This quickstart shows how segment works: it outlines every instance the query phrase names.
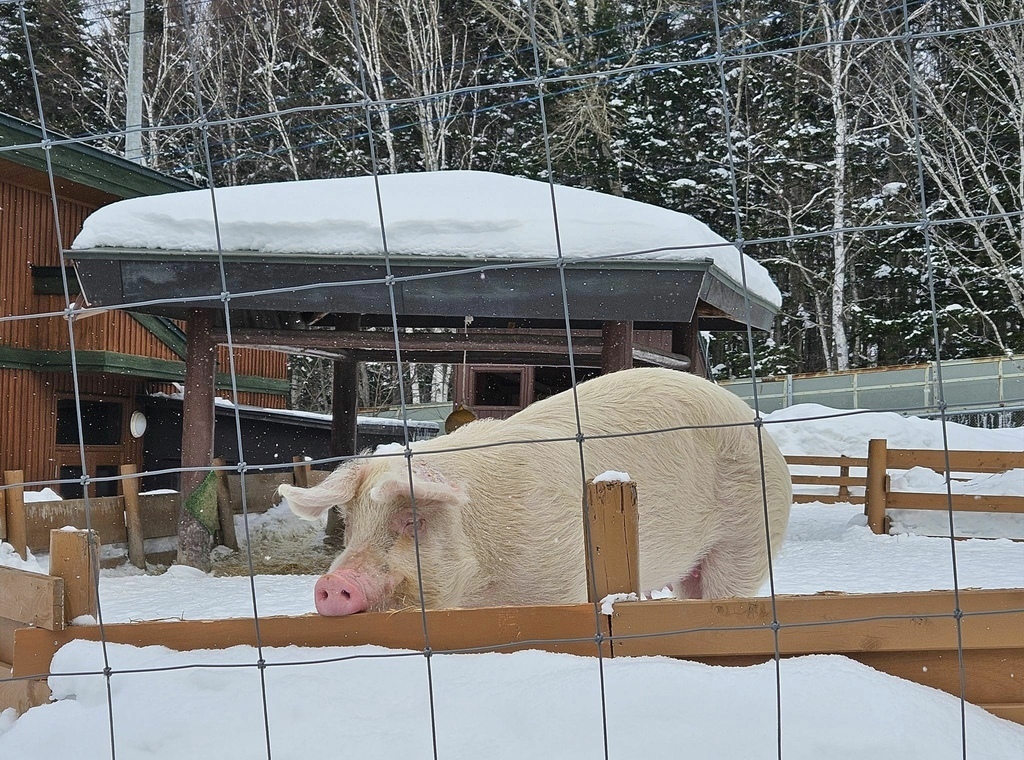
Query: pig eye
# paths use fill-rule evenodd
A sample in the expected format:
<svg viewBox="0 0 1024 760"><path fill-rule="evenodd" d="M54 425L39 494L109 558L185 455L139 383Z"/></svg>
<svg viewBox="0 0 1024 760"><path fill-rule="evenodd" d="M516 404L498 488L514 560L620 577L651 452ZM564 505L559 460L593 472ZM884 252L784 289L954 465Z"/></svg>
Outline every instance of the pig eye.
<svg viewBox="0 0 1024 760"><path fill-rule="evenodd" d="M425 529L425 521L421 516L415 520L411 518L407 519L402 527L402 534L409 537L414 537L414 534L418 534L421 539L423 537Z"/></svg>

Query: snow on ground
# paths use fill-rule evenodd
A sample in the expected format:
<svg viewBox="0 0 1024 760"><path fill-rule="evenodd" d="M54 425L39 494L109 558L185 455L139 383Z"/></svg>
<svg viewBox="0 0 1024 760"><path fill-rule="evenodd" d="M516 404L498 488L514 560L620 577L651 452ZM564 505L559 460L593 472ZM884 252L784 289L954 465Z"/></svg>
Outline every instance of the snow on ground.
<svg viewBox="0 0 1024 760"><path fill-rule="evenodd" d="M416 654L362 646L330 649L272 648L263 650L271 750L274 758L431 758L431 718L424 658ZM592 760L604 756L597 659L530 651L510 654L434 655L431 660L438 757L454 760L544 758ZM667 758L671 757L769 759L777 757L775 665L727 668L651 657L604 660L609 755L614 758ZM260 682L252 647L178 653L161 648L108 645L109 664L115 670L203 664L249 664L246 668L203 668L116 675L110 681L117 757L157 760L196 757L255 758L267 756ZM781 661L782 749L787 760L900 758L904 760L951 760L961 757L960 703L950 695L883 674L839 656L808 656ZM50 683L58 702L32 710L0 735L0 755L12 758L71 757L97 759L111 757L106 682L99 675L51 676ZM966 717L967 758L1019 760L1024 745L1024 729L968 705ZM65 646L53 661L56 671L101 670L104 664L99 643L79 641ZM317 665L286 665L304 660L321 660Z"/></svg>
<svg viewBox="0 0 1024 760"><path fill-rule="evenodd" d="M372 647L313 649L264 649L273 756L281 758L356 757L420 757L432 754L424 658ZM536 652L511 654L436 655L431 659L439 756L448 758L507 757L602 757L597 660ZM773 665L726 669L656 657L604 662L612 757L675 757L682 748L695 757L776 758L775 678ZM773 564L777 594L802 594L831 591L856 593L953 588L952 552L955 548L960 588L1024 587L1024 544L1007 540L951 540L906 532L881 537L869 532L860 505L794 504L786 539ZM839 656L785 659L781 664L783 748L785 758L960 758L959 701L949 695L877 672ZM258 671L253 668L203 668L196 664L255 663L253 648L177 653L159 647L137 648L112 644L107 650L112 668L185 667L171 672L114 675L111 684L118 755L149 760L190 756L258 757L266 755ZM125 568L102 572L101 609L105 621L253 616L253 587L260 616L313 613L313 575L213 577L182 566L156 576ZM50 678L57 702L32 710L16 721L11 711L0 717L0 757L43 758L60 753L96 759L110 757L106 689L103 677L79 675ZM803 406L770 415L770 431L786 453L865 455L869 437L889 436L891 447L941 448L939 423L874 413L798 423L797 418L835 411ZM294 553L330 560L319 546L322 526L299 520L282 506L250 517L249 536L254 553ZM1024 758L1024 729L967 705L967 758ZM1024 430L985 431L950 425L951 448L1024 449ZM79 641L62 648L54 663L54 672L85 672L103 668L99 644ZM893 480L914 491L944 488L941 475L913 470ZM1019 493L1020 472L956 488ZM0 546L0 563L43 572L45 563L21 561L6 544ZM286 663L340 658L337 662L303 665Z"/></svg>
<svg viewBox="0 0 1024 760"><path fill-rule="evenodd" d="M103 247L199 251L252 251L286 254L383 255L374 178L366 176L217 188L217 206L220 237L215 234L209 190L201 190L119 201L96 211L87 219L73 246L76 250ZM390 254L397 256L460 256L475 260L552 259L557 253L550 187L544 182L479 171L443 171L380 176L379 185ZM601 193L555 185L561 251L566 258L580 259L627 254L631 258L666 261L714 261L717 268L738 284L743 281L738 250L697 219L683 213ZM751 292L778 307L782 297L763 265L744 255L746 283Z"/></svg>

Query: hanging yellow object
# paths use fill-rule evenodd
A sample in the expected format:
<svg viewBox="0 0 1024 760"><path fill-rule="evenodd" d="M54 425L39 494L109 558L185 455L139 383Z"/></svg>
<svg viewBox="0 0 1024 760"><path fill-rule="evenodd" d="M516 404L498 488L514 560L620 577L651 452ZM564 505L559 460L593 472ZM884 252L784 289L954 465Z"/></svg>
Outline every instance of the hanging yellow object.
<svg viewBox="0 0 1024 760"><path fill-rule="evenodd" d="M454 409L447 417L444 425L446 434L449 434L461 426L478 419L474 412L460 403L456 403Z"/></svg>

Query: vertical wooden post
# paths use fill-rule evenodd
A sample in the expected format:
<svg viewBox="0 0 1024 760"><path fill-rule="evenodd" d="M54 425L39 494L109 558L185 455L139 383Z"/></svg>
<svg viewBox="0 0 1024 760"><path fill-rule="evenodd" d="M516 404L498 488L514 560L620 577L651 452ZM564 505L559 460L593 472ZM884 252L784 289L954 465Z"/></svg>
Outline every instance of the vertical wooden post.
<svg viewBox="0 0 1024 760"><path fill-rule="evenodd" d="M64 582L65 602L65 619L68 624L79 616L86 615L97 617L98 612L97 597L97 580L99 573L99 539L95 531L59 529L50 531L50 575L62 578Z"/></svg>
<svg viewBox="0 0 1024 760"><path fill-rule="evenodd" d="M347 456L355 454L357 450L358 378L358 362L350 357L335 359L333 367L332 408L332 425L330 451L332 456ZM329 546L339 548L344 545L344 522L338 510L332 508L328 512L324 543ZM340 314L335 317L335 329L358 330L360 325L359 315L349 314Z"/></svg>
<svg viewBox="0 0 1024 760"><path fill-rule="evenodd" d="M609 594L628 593L639 593L639 525L636 484L632 482L595 482L588 482L585 495L593 555L593 568L589 558L586 559L589 594L597 594L589 601L598 602Z"/></svg>
<svg viewBox="0 0 1024 760"><path fill-rule="evenodd" d="M693 321L686 323L677 323L673 325L671 351L676 354L683 355L689 358L690 362L689 372L704 377L708 377L708 372L700 345L699 332L696 314L694 314Z"/></svg>
<svg viewBox="0 0 1024 760"><path fill-rule="evenodd" d="M7 519L6 496L6 490L0 488L0 540L5 541L8 539Z"/></svg>
<svg viewBox="0 0 1024 760"><path fill-rule="evenodd" d="M137 466L130 464L120 465L119 471L122 478L120 483L125 509L125 518L128 546L129 561L138 568L145 569L145 559L144 538L139 493L139 481L135 476L137 472Z"/></svg>
<svg viewBox="0 0 1024 760"><path fill-rule="evenodd" d="M866 513L869 526L874 533L881 535L884 531L885 516L887 503L887 439L871 439L869 443L866 485Z"/></svg>
<svg viewBox="0 0 1024 760"><path fill-rule="evenodd" d="M841 500L850 496L849 487L845 482L841 482L838 491L838 496ZM840 479L849 477L850 469L849 465L840 465Z"/></svg>
<svg viewBox="0 0 1024 760"><path fill-rule="evenodd" d="M182 467L206 468L210 466L213 456L214 412L214 392L217 346L212 337L213 309L194 309L189 312L187 327L188 342L185 371L181 460ZM208 524L211 520L200 521L198 509L190 511L186 506L197 502L189 500L204 482L208 474L206 470L181 472L181 508L178 527L178 562L209 572L214 526Z"/></svg>
<svg viewBox="0 0 1024 760"><path fill-rule="evenodd" d="M633 367L633 322L621 322L607 321L602 323L601 373L605 374Z"/></svg>
<svg viewBox="0 0 1024 760"><path fill-rule="evenodd" d="M308 488L309 484L311 468L304 456L294 456L293 461L297 466L293 468L293 484L298 487L304 488Z"/></svg>
<svg viewBox="0 0 1024 760"><path fill-rule="evenodd" d="M24 474L22 470L4 471L4 484L11 487L6 489L6 502L8 541L20 555L23 559L27 559L27 530L25 508L23 493Z"/></svg>
<svg viewBox="0 0 1024 760"><path fill-rule="evenodd" d="M217 469L216 473L217 483L217 504L222 543L229 548L237 550L238 546L234 522L234 514L231 504L227 473L224 469ZM228 463L221 457L213 459L213 465L218 468L223 468Z"/></svg>

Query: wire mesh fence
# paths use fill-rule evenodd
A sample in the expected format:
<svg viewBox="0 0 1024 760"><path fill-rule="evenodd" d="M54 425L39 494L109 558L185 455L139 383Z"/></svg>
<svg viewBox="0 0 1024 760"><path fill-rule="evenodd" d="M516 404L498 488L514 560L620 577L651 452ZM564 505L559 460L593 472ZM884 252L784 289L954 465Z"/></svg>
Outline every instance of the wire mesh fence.
<svg viewBox="0 0 1024 760"><path fill-rule="evenodd" d="M1021 345L1020 161L1011 143L1024 132L1019 113L999 94L1020 78L1024 20L1019 3L966 4L823 2L773 8L713 0L710 4L478 3L466 11L435 2L229 2L180 0L133 11L161 30L159 40L147 32L145 126L121 127L119 107L98 108L122 96L131 37L125 3L95 2L58 14L50 4L0 0L22 46L6 57L31 96L26 114L40 138L0 145L0 158L31 153L45 181L52 249L31 254L57 270L59 296L8 301L0 323L18 349L21 332L63 319L66 335L54 340L66 350L78 475L30 479L24 487L81 484L88 529L95 485L168 473L178 474L185 498L211 474L211 452L184 439L181 466L129 476L99 473L89 459L83 407L92 398L82 361L98 345L89 320L135 311L188 316L188 341L223 336L223 372L233 411L237 464L218 469L239 473L255 654L251 661L184 667L257 669L267 758L275 754L266 669L370 659L423 657L433 757L440 753L433 655L506 647L443 648L433 645L422 546L423 477L431 461L405 430L401 450L376 455L403 460L411 509L412 599L420 615L420 651L365 654L273 663L266 654L245 484L253 470L287 470L292 462L248 461L240 411L247 394L239 382L247 345L236 340L265 302L314 292L328 314L347 292L374 290L397 367L409 365L408 303L419 288L456 289L466 282L545 270L557 329L564 335L573 405L571 429L514 439L431 448L446 453L572 446L581 494L590 473L588 455L601 441L654 441L676 433L752 428L760 472L758 517L767 570L769 618L734 630L771 631L775 674L775 755L785 757L782 632L809 627L841 628L875 620L944 619L955 623L960 705L960 755L969 757L963 624L967 618L1023 612L963 610L947 460L951 605L943 612L787 622L776 601L771 507L761 399L752 384L752 421L661 426L659 419L637 429L595 433L576 389L584 366L573 340L581 321L569 281L582 261L594 271L696 250L730 272L738 303L733 336L712 341L713 363L734 374L762 377L779 368L821 363L828 370L879 359L933 361L934 397L913 410L948 423L942 363L985 345L1003 353ZM76 281L73 239L81 222L67 207L67 166L55 166L54 152L84 146L121 150L130 134L140 134L144 162L203 189L214 242L193 253L215 277L188 282L187 295L129 296L97 306L80 297L94 281ZM223 222L230 187L269 180L292 181L334 176L363 177L378 268L360 277L235 287L237 240ZM442 169L485 169L537 178L547 184L546 255L497 260L457 260L427 272L410 271L395 207L383 187L398 172ZM578 255L564 233L573 220L559 186L573 185L695 212L730 239ZM514 642L522 645L593 644L605 758L610 757L605 660L609 641L717 633L707 626L615 636L594 603L592 636ZM88 81L53 30L73 21L89 44L109 46L106 78ZM767 297L748 280L767 263L786 296L767 340L754 329ZM112 678L173 670L169 667L113 669L108 658L103 605L97 614L107 690L111 758L117 755L119 723L109 686ZM995 51L988 65L949 75L978 51ZM51 130L54 121L69 131L68 110L89 112L69 137ZM368 454L350 453L309 463L330 466L368 460ZM586 562L595 569L586 504L581 511ZM397 402L406 421L409 375L399 370ZM178 537L208 555L211 538L183 532ZM795 105L809 81L819 97L812 106ZM120 248L154 248L150 241Z"/></svg>

